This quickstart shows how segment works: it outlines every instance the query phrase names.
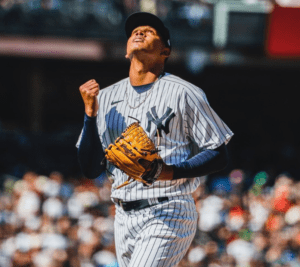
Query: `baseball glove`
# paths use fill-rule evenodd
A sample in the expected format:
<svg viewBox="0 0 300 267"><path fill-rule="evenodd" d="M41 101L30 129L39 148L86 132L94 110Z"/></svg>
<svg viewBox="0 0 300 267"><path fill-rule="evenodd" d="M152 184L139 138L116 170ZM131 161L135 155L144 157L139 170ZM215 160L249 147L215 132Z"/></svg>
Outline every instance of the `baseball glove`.
<svg viewBox="0 0 300 267"><path fill-rule="evenodd" d="M157 180L171 180L173 177L173 171L172 167L165 164L158 153L160 151L155 146L152 140L147 135L138 122L131 123L115 141L114 144L110 144L105 151L105 156L107 160L129 176L128 180L116 188L118 189L134 181L142 182L146 186L152 185Z"/></svg>

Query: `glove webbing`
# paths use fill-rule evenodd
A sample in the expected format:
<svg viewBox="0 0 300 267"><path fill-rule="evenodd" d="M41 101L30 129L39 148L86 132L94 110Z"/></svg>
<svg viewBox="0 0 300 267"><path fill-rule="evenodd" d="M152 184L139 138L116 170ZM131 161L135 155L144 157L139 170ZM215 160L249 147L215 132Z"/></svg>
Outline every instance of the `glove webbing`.
<svg viewBox="0 0 300 267"><path fill-rule="evenodd" d="M128 178L125 182L120 185L116 187L114 187L114 189L118 189L127 185L135 181L136 179L131 178L133 177L128 177ZM157 153L161 150L158 150L158 146L160 145L160 137L158 129L157 130L158 141L156 149L154 151L150 151L150 153ZM143 183L144 185L149 186L149 185L146 181L141 178L139 181ZM136 118L130 117L134 119ZM137 119L136 120L139 122ZM144 150L147 151L149 150Z"/></svg>

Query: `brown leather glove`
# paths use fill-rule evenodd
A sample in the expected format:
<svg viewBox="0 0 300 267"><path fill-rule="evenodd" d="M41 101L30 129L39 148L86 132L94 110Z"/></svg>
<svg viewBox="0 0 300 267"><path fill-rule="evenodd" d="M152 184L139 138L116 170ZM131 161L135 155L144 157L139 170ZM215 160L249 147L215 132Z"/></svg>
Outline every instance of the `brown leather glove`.
<svg viewBox="0 0 300 267"><path fill-rule="evenodd" d="M120 188L135 180L142 183L147 186L151 185L158 180L172 180L173 176L173 167L165 164L159 154L152 140L147 135L138 122L134 122L127 127L120 136L115 140L114 144L110 144L105 151L105 155L106 159L129 176L128 180L116 188Z"/></svg>

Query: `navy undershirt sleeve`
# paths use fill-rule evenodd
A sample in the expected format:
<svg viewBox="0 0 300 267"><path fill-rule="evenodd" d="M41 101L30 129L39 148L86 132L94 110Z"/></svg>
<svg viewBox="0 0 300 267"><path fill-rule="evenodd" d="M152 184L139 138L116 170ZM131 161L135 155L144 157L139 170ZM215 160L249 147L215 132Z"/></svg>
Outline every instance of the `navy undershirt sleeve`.
<svg viewBox="0 0 300 267"><path fill-rule="evenodd" d="M174 170L173 180L184 178L191 178L198 177L206 175L225 169L228 163L228 155L226 145L222 144L221 146L214 150L206 150L197 154L193 157L186 161L173 165L173 172Z"/></svg>
<svg viewBox="0 0 300 267"><path fill-rule="evenodd" d="M102 160L105 160L105 154L102 147L101 142L99 138L98 131L96 123L96 117L90 117L85 114L84 120L84 124L80 143L77 152L79 164L82 172L84 176L90 179L94 179L100 176L100 175L105 169L106 162L101 165Z"/></svg>

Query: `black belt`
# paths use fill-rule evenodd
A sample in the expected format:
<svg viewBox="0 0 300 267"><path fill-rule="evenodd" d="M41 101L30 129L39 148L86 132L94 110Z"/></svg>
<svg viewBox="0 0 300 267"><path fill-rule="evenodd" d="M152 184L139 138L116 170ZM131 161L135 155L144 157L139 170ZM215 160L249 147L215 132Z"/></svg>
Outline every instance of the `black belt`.
<svg viewBox="0 0 300 267"><path fill-rule="evenodd" d="M142 209L147 208L151 206L155 205L161 202L168 200L168 197L158 197L160 198L150 199L145 199L127 202L125 202L119 199L115 198L114 197L114 202L118 204L119 206L123 208L124 211L129 211L134 210L136 211Z"/></svg>

